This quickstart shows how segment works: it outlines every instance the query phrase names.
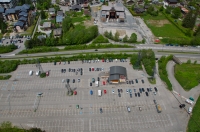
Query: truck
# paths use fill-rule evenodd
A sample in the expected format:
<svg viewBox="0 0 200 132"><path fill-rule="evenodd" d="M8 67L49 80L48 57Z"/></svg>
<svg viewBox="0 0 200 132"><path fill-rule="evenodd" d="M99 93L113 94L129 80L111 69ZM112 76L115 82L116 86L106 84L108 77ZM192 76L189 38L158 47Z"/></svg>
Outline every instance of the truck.
<svg viewBox="0 0 200 132"><path fill-rule="evenodd" d="M158 113L161 113L162 110L160 105L158 104L157 103L156 108Z"/></svg>
<svg viewBox="0 0 200 132"><path fill-rule="evenodd" d="M102 93L102 91L100 90L98 90L98 96L101 97Z"/></svg>
<svg viewBox="0 0 200 132"><path fill-rule="evenodd" d="M95 81L95 86L98 87L99 86L99 82L97 81Z"/></svg>

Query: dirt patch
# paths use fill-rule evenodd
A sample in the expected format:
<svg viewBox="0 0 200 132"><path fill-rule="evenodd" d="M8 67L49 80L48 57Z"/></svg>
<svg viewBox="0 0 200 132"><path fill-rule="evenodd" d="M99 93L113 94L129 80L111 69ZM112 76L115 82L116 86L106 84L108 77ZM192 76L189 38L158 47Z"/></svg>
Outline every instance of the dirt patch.
<svg viewBox="0 0 200 132"><path fill-rule="evenodd" d="M121 36L126 35L126 30L116 30L116 33L117 31L120 35Z"/></svg>
<svg viewBox="0 0 200 132"><path fill-rule="evenodd" d="M94 25L94 19L92 17L91 20L88 20L84 21L84 26L85 24L86 28Z"/></svg>
<svg viewBox="0 0 200 132"><path fill-rule="evenodd" d="M97 7L95 6L93 7L91 7L91 9L93 12L97 12L99 7L98 5Z"/></svg>
<svg viewBox="0 0 200 132"><path fill-rule="evenodd" d="M147 23L157 27L161 27L166 24L170 24L171 23L167 20L148 20Z"/></svg>

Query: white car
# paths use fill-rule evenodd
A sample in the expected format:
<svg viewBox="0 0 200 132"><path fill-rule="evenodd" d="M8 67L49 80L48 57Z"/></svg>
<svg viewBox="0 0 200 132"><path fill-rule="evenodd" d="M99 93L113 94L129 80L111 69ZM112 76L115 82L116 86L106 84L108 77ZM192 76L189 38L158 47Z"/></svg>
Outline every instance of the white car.
<svg viewBox="0 0 200 132"><path fill-rule="evenodd" d="M114 93L114 90L112 90L112 93Z"/></svg>
<svg viewBox="0 0 200 132"><path fill-rule="evenodd" d="M127 94L130 92L128 91L130 90L126 89Z"/></svg>
<svg viewBox="0 0 200 132"><path fill-rule="evenodd" d="M62 83L66 82L65 81L65 79L62 79Z"/></svg>
<svg viewBox="0 0 200 132"><path fill-rule="evenodd" d="M40 71L36 71L36 75L37 77L40 73Z"/></svg>
<svg viewBox="0 0 200 132"><path fill-rule="evenodd" d="M188 110L189 115L192 111L192 107L189 107Z"/></svg>

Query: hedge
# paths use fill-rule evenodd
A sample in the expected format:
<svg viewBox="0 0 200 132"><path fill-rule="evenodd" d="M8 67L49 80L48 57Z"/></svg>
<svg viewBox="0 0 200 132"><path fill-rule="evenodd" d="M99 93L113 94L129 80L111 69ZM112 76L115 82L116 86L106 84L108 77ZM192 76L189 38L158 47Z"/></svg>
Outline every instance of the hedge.
<svg viewBox="0 0 200 132"><path fill-rule="evenodd" d="M173 56L171 55L167 57L163 56L162 56L158 62L159 69L159 73L161 80L165 82L167 86L167 87L171 92L172 90L172 85L168 78L168 74L166 68L166 66L168 62L169 61L173 59Z"/></svg>
<svg viewBox="0 0 200 132"><path fill-rule="evenodd" d="M54 47L47 47L44 46L40 47L36 47L32 49L23 50L18 53L19 54L26 54L37 53L48 52L52 52L59 51L59 49Z"/></svg>
<svg viewBox="0 0 200 132"><path fill-rule="evenodd" d="M2 75L4 76L0 76L0 80L7 80L12 76L10 75Z"/></svg>

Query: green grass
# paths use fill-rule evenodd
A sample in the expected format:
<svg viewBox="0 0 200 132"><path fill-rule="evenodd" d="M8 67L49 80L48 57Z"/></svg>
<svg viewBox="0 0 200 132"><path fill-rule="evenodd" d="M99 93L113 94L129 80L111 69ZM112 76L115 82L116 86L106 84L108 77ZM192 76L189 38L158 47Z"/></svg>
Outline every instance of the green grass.
<svg viewBox="0 0 200 132"><path fill-rule="evenodd" d="M185 37L185 35L175 26L169 22L163 14L159 13L159 15L157 16L151 16L149 15L141 16L144 20L147 25L151 30L156 37L173 37L171 38L178 37ZM159 23L159 20L167 22L167 24L165 24L158 26L157 23ZM149 20L158 20L158 22L155 21L155 23L150 23Z"/></svg>
<svg viewBox="0 0 200 132"><path fill-rule="evenodd" d="M12 76L10 75L1 75L0 78L0 80L7 80Z"/></svg>
<svg viewBox="0 0 200 132"><path fill-rule="evenodd" d="M175 77L180 84L184 89L184 90L188 91L199 84L200 78L200 64L187 64L186 63L179 65L175 65Z"/></svg>
<svg viewBox="0 0 200 132"><path fill-rule="evenodd" d="M196 125L199 124L200 124L200 111L199 113L200 109L200 98L198 97L197 101L193 109L193 111L190 119L188 123L187 130L187 132L200 132L199 129L200 128Z"/></svg>
<svg viewBox="0 0 200 132"><path fill-rule="evenodd" d="M148 81L152 84L156 84L156 79L154 78L155 79L149 78L148 77Z"/></svg>
<svg viewBox="0 0 200 132"><path fill-rule="evenodd" d="M3 38L3 34L1 32L0 34L0 38Z"/></svg>
<svg viewBox="0 0 200 132"><path fill-rule="evenodd" d="M72 17L72 23L81 22L85 21L85 17Z"/></svg>

